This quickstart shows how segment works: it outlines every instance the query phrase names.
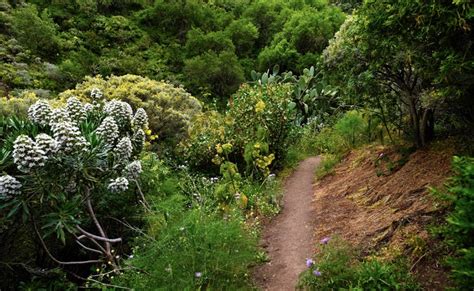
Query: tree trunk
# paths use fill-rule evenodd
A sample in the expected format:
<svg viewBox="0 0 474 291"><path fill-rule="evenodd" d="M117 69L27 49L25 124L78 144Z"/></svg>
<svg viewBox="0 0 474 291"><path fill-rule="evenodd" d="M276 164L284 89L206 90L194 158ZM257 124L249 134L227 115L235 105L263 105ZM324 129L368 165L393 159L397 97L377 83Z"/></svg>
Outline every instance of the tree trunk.
<svg viewBox="0 0 474 291"><path fill-rule="evenodd" d="M422 148L423 144L421 137L420 124L419 115L417 110L414 96L410 95L408 95L408 103L410 112L410 116L412 125L413 135L414 141L417 147L418 148Z"/></svg>
<svg viewBox="0 0 474 291"><path fill-rule="evenodd" d="M434 113L432 109L428 108L423 111L423 114L421 122L421 138L422 146L424 146L433 139L434 135Z"/></svg>

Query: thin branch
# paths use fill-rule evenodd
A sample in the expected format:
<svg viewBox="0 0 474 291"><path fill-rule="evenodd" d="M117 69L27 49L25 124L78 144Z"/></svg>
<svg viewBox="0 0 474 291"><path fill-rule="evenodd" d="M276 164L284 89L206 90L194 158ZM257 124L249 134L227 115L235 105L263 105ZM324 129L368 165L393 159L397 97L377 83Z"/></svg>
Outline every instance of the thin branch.
<svg viewBox="0 0 474 291"><path fill-rule="evenodd" d="M78 240L76 240L77 245L78 244L85 249L90 251L93 252L101 254L103 254L103 252L99 250L88 247L83 244Z"/></svg>
<svg viewBox="0 0 474 291"><path fill-rule="evenodd" d="M113 220L136 232L154 241L155 241L155 239L147 234L139 228L137 227L135 227L126 222L122 221L121 220L111 216L109 216L105 217Z"/></svg>
<svg viewBox="0 0 474 291"><path fill-rule="evenodd" d="M109 239L109 238L98 236L88 232L83 229L79 226L76 226L77 229L87 237L102 241L109 243L114 243L123 241L122 240L122 238Z"/></svg>
<svg viewBox="0 0 474 291"><path fill-rule="evenodd" d="M101 260L92 260L80 261L76 261L64 262L57 259L52 255L46 245L39 232L35 221L33 219L33 223L34 229L39 239L41 244L45 251L52 260L57 263L61 265L71 265L84 264L88 264L99 263L103 261Z"/></svg>
<svg viewBox="0 0 474 291"><path fill-rule="evenodd" d="M90 214L92 219L98 230L100 234L103 238L107 238L105 232L99 222L92 207L91 198L90 200L89 191L87 188L87 197L86 202L87 208ZM107 252L107 255L110 255L111 247L109 242L105 241L105 248Z"/></svg>
<svg viewBox="0 0 474 291"><path fill-rule="evenodd" d="M90 237L88 237L84 235L80 235L80 236L75 238L78 240L83 240L81 239L86 238L88 239L98 247L102 252L103 253L104 253L105 255L106 251L103 247L103 246L98 243L97 241Z"/></svg>
<svg viewBox="0 0 474 291"><path fill-rule="evenodd" d="M147 211L151 211L151 209L146 199L145 198L145 197L137 180L135 178L134 181L137 187L138 191L143 203L141 203L145 206L144 207Z"/></svg>

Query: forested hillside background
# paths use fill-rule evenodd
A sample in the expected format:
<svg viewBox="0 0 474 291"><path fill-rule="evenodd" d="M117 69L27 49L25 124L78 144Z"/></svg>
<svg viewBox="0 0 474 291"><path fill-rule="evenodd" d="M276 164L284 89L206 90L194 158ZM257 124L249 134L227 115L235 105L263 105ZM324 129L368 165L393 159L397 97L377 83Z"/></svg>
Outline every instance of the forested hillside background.
<svg viewBox="0 0 474 291"><path fill-rule="evenodd" d="M278 63L282 71L289 70L296 72L315 64L331 38L345 19L345 15L340 9L322 1L27 1L28 4L17 2L2 2L2 60L6 63L2 68L2 89L4 97L14 90L35 88L55 93L74 86L87 75L112 75L135 74L159 80L167 80L185 85L193 94L221 101L236 91L242 82L249 79L251 70L264 71Z"/></svg>
<svg viewBox="0 0 474 291"><path fill-rule="evenodd" d="M474 285L473 149L474 123L474 4L469 0L123 0L30 0L0 0L0 289L74 289L79 287L148 289L163 286L172 290L197 289L246 289L255 287L250 269L267 259L257 243L262 222L280 212L281 180L303 158L318 154L324 158L316 178L334 174L333 168L354 150L377 145L384 149L364 165L376 169L376 176L389 176L401 169L415 151L429 151L442 144L453 158L452 177L441 189L422 188L439 199L430 224L437 225L426 241L439 243L436 255L450 279L443 285L464 288ZM427 254L405 248L394 260L370 260L346 251L346 243L341 255L358 260L348 274L339 270L352 259L333 261L300 277L300 287L312 290L347 288L416 290L422 288L409 266L427 258ZM326 250L338 254L337 244Z"/></svg>

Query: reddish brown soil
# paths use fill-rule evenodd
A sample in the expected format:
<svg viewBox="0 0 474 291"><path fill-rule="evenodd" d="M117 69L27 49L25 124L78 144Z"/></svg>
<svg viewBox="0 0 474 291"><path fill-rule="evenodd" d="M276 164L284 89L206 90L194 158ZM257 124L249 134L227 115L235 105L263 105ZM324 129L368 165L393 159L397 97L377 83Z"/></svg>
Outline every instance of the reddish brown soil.
<svg viewBox="0 0 474 291"><path fill-rule="evenodd" d="M425 290L444 290L449 284L446 275L446 270L440 264L440 244L427 231L427 226L442 219L442 208L429 192L429 187L441 187L450 173L450 167L453 151L446 144L430 149L417 151L409 156L408 162L394 167L402 155L389 147L374 146L352 152L336 167L333 175L324 178L316 183L313 194L314 169L319 165L320 159L315 157L305 160L290 177L285 185L284 207L282 213L269 223L263 233L262 243L270 258L269 262L256 268L254 275L257 285L264 290L294 290L299 273L305 269L305 258L310 257L315 249L315 242L325 237L338 235L362 250L362 255L375 255L381 259L390 260L397 257L407 258L410 269ZM377 161L381 153L386 157L383 161Z"/></svg>
<svg viewBox="0 0 474 291"><path fill-rule="evenodd" d="M376 162L381 152L395 162L401 156L393 150L381 147L370 147L365 149L351 152L335 170L334 175L325 178L316 184L315 214L317 218L315 226L315 238L318 240L324 237L337 235L361 248L365 254L374 253L385 259L401 256L408 258L412 270L426 290L444 290L447 283L446 273L433 257L440 251L436 249L436 244L426 231L427 225L434 222L440 215L440 210L429 191L429 187L440 187L450 173L451 150L421 150L412 154L407 162L394 172L379 176L381 168L376 166ZM383 162L386 166L389 162Z"/></svg>
<svg viewBox="0 0 474 291"><path fill-rule="evenodd" d="M305 259L311 256L313 252L313 243L314 239L313 234L315 216L314 209L312 206L314 173L315 169L320 162L320 157L313 157L307 159L301 163L293 174L286 181L282 212L274 219L270 223L263 232L262 245L267 251L270 261L256 268L254 278L261 289L266 290L294 290L299 274L305 269Z"/></svg>

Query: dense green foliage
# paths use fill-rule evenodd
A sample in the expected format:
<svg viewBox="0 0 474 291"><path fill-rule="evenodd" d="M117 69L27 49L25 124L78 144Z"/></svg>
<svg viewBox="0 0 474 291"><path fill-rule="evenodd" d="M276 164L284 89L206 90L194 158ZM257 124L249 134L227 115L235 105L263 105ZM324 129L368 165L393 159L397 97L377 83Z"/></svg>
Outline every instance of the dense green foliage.
<svg viewBox="0 0 474 291"><path fill-rule="evenodd" d="M452 202L452 211L447 217L447 225L443 228L442 232L448 242L453 248L457 250L455 254L448 259L448 263L453 269L452 276L461 287L471 287L474 283L474 214L472 210L474 206L474 158L454 156L453 161L453 166L455 173L448 184L447 191L449 192L445 194L437 193L443 198Z"/></svg>
<svg viewBox="0 0 474 291"><path fill-rule="evenodd" d="M248 268L258 262L258 225L263 217L278 213L280 190L275 174L311 154L324 156L316 176L327 175L349 150L374 142L410 143L421 148L435 138L459 134L471 142L474 125L474 79L473 34L474 4L468 0L208 0L102 0L98 1L30 0L0 0L0 246L0 288L63 289L80 287L122 287L141 289L252 289ZM316 262L301 276L301 287L318 290L417 289L402 263L359 258L351 247L336 238L323 246ZM460 289L473 286L472 197L472 158L455 158L456 175L447 189L453 205L445 235L457 251L449 261Z"/></svg>
<svg viewBox="0 0 474 291"><path fill-rule="evenodd" d="M467 1L438 1L434 0L428 2L398 0L400 1L367 1L348 18L324 52L325 77L333 84L338 86L351 103L370 107L375 115L382 120L388 133L393 135L394 129L402 130L419 147L426 145L433 137L436 121L442 126L452 128L460 125L472 129L473 113L472 95L474 82L473 75L473 55L472 4Z"/></svg>
<svg viewBox="0 0 474 291"><path fill-rule="evenodd" d="M185 158L189 161L191 166L204 168L212 163L219 165L226 161L237 164L246 175L264 178L270 174L270 169L274 167L273 159L278 162L283 158L290 141L291 130L295 120L295 110L291 103L291 87L284 84L270 84L266 85L244 85L231 98L228 109L223 115L215 112L200 116L194 121L190 131L190 138L182 145Z"/></svg>
<svg viewBox="0 0 474 291"><path fill-rule="evenodd" d="M103 76L130 74L142 75L157 80L164 79L183 84L197 96L223 100L238 89L240 84L255 66L265 70L288 58L286 69L296 70L315 64L323 49L344 19L344 14L337 8L323 0L303 1L299 0L285 1L206 1L198 0L176 1L101 1L97 2L69 1L31 1L27 4L22 1L2 1L0 7L2 23L0 34L1 59L5 64L0 70L2 95L7 95L10 91L28 88L61 91L81 81L84 76L99 74Z"/></svg>

